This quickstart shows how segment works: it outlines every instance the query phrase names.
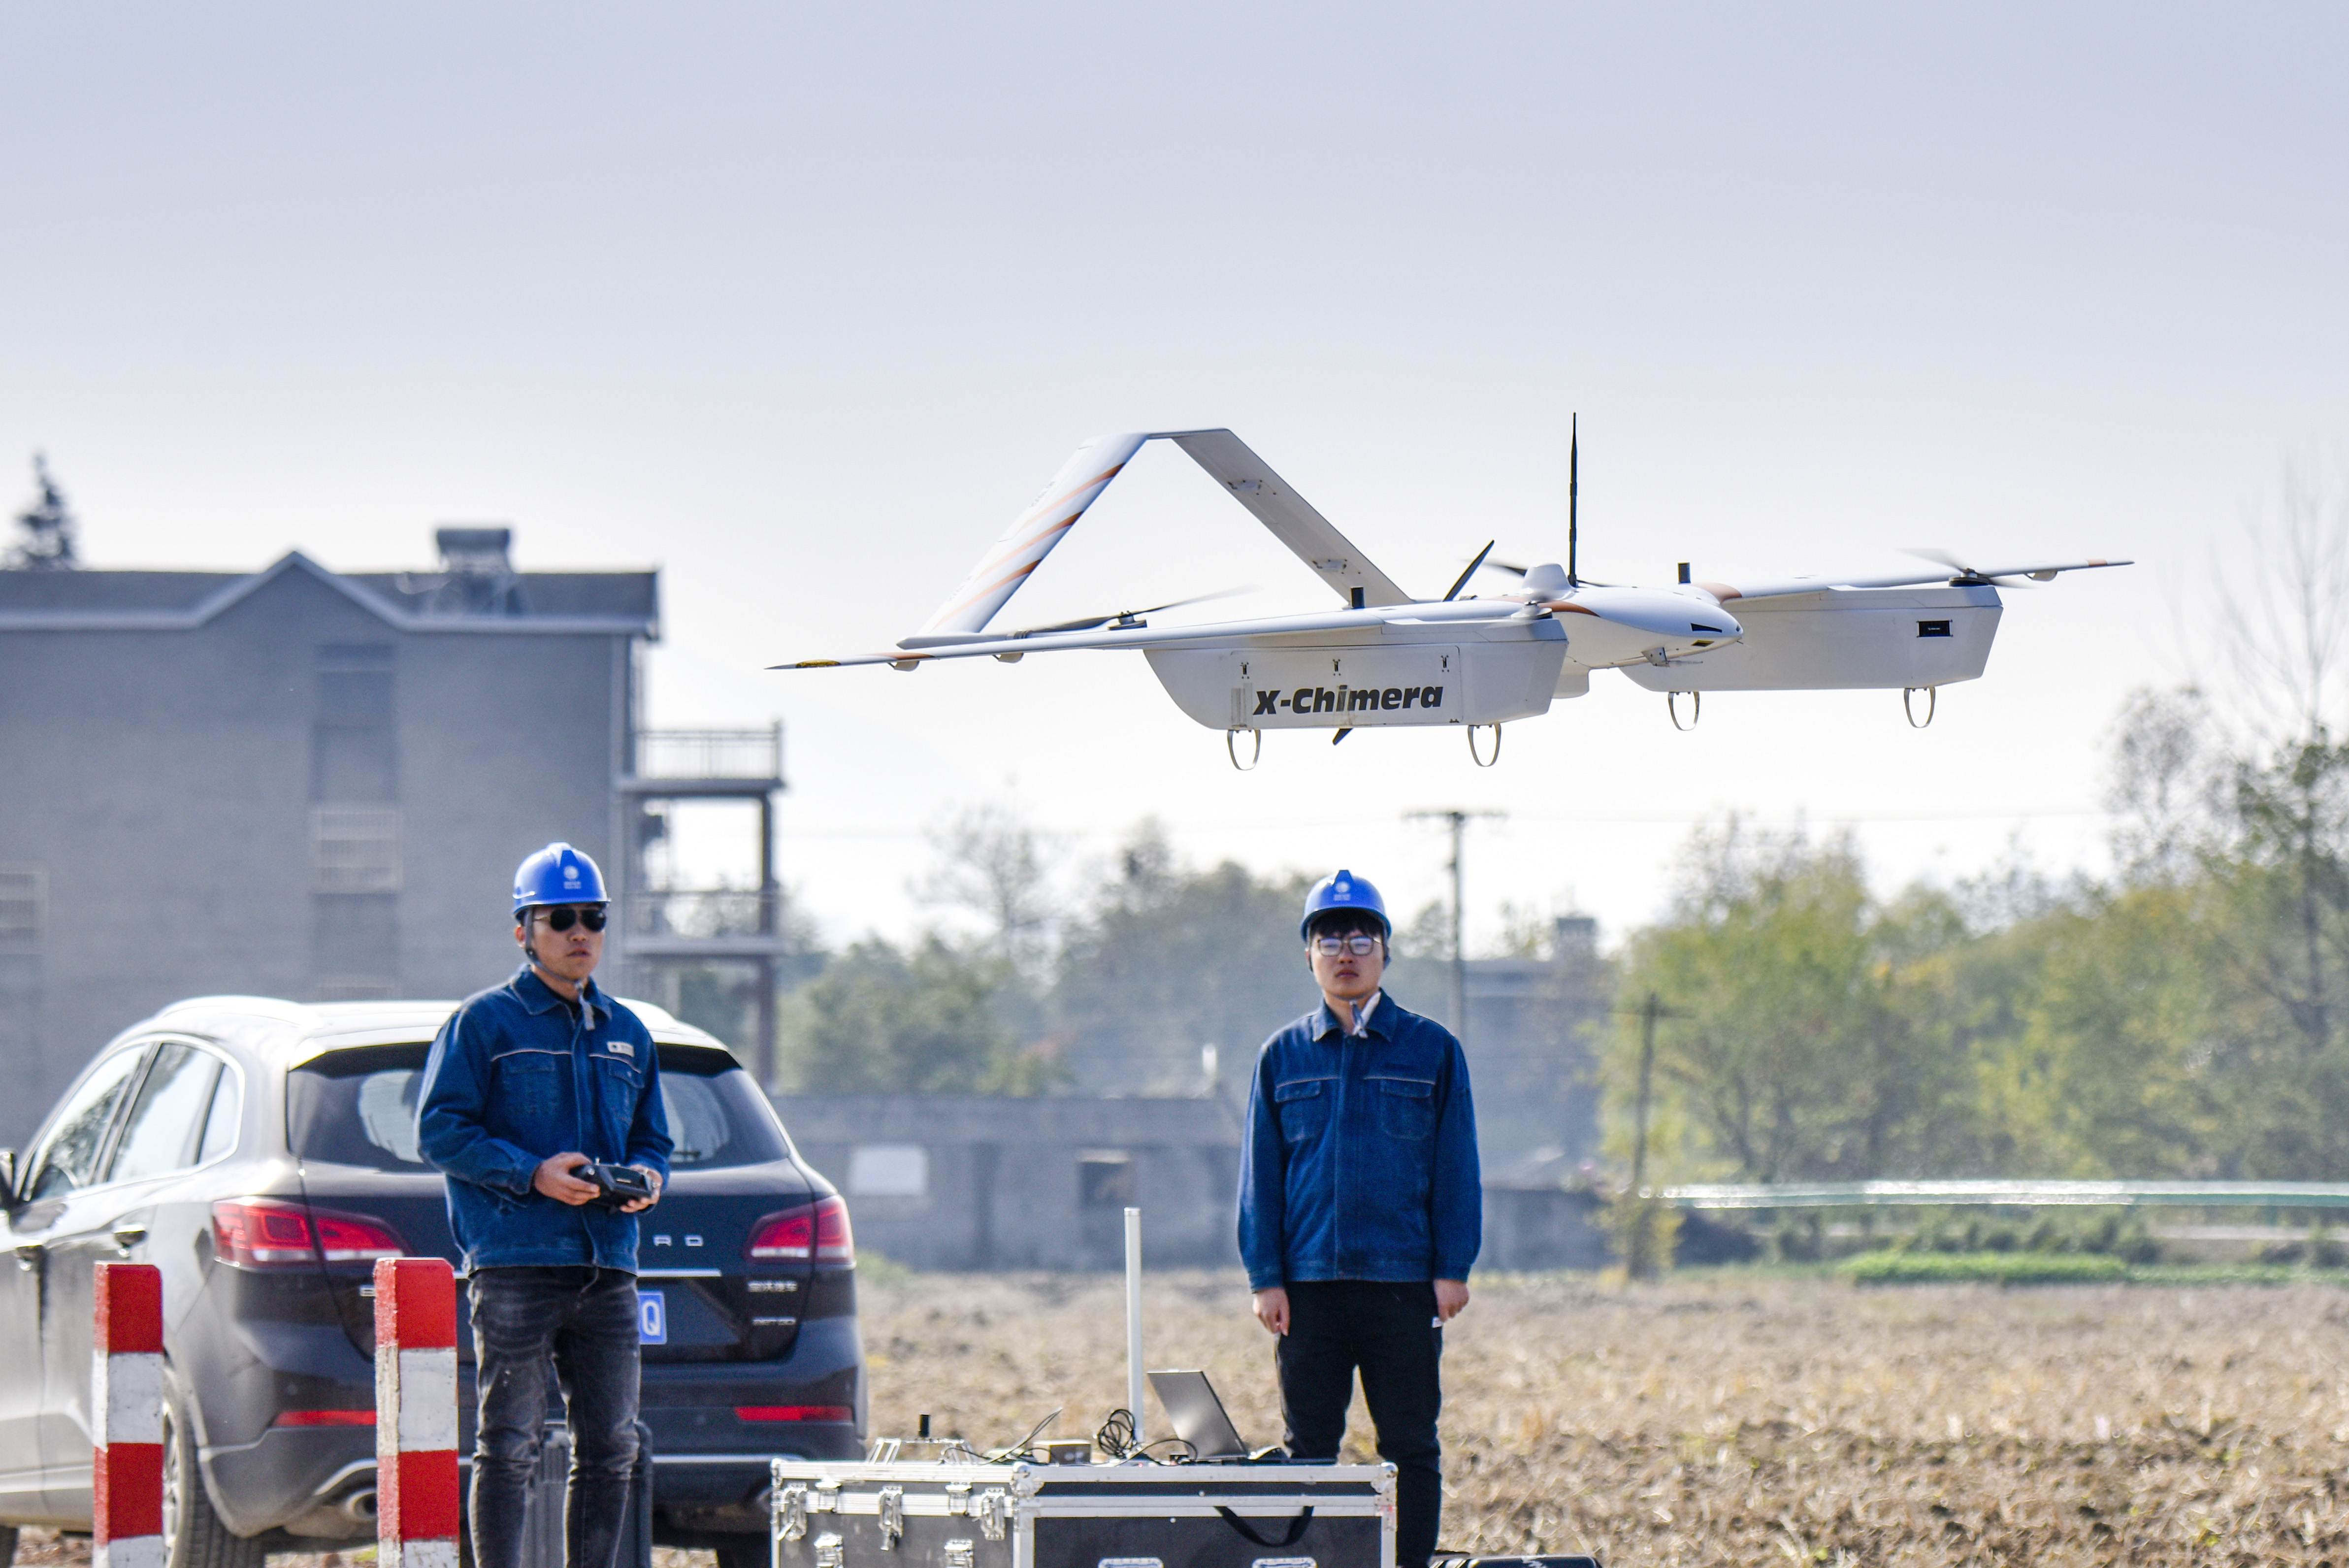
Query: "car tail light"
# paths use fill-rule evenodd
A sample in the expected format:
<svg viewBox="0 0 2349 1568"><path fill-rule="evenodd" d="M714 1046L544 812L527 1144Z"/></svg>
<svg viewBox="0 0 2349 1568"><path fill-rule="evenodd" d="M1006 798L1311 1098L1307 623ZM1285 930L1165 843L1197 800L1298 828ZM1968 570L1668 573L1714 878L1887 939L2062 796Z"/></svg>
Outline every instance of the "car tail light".
<svg viewBox="0 0 2349 1568"><path fill-rule="evenodd" d="M296 1201L252 1199L214 1202L212 1209L214 1245L221 1259L235 1266L262 1269L307 1265L322 1260L334 1262L360 1262L405 1255L404 1241L383 1222L367 1217L315 1210Z"/></svg>
<svg viewBox="0 0 2349 1568"><path fill-rule="evenodd" d="M812 1211L803 1210L764 1217L753 1226L747 1253L754 1261L805 1260L812 1256L814 1222Z"/></svg>
<svg viewBox="0 0 2349 1568"><path fill-rule="evenodd" d="M378 1258L404 1256L406 1251L401 1237L379 1221L364 1217L312 1210L312 1218L322 1254L327 1262L371 1262Z"/></svg>
<svg viewBox="0 0 2349 1568"><path fill-rule="evenodd" d="M786 1422L803 1421L844 1422L853 1419L853 1408L843 1406L750 1406L734 1407L738 1418L746 1422Z"/></svg>
<svg viewBox="0 0 2349 1568"><path fill-rule="evenodd" d="M836 1196L823 1199L815 1207L815 1256L818 1261L854 1264L854 1251L850 1220L844 1200Z"/></svg>
<svg viewBox="0 0 2349 1568"><path fill-rule="evenodd" d="M753 1226L747 1252L751 1260L770 1262L812 1259L828 1263L853 1265L854 1256L853 1236L845 1201L836 1196L825 1198L807 1208L765 1216Z"/></svg>
<svg viewBox="0 0 2349 1568"><path fill-rule="evenodd" d="M374 1426L378 1417L373 1409L343 1409L296 1410L283 1411L274 1419L274 1426L284 1427Z"/></svg>

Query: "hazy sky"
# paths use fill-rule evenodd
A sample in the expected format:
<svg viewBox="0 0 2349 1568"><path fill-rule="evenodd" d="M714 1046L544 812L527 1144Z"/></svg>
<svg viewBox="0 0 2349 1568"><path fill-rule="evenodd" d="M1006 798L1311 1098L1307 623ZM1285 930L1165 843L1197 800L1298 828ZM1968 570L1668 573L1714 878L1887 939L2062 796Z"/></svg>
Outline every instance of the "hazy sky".
<svg viewBox="0 0 2349 1568"><path fill-rule="evenodd" d="M914 927L925 829L966 805L1002 802L1095 854L1151 813L1191 857L1365 872L1410 906L1440 892L1443 845L1402 813L1452 804L1508 812L1472 841L1470 912L1489 934L1500 905L1596 910L1612 936L1655 910L1689 826L1729 811L1856 826L1881 877L1965 875L2021 846L2050 867L2097 863L2103 747L2127 690L2183 680L2223 637L2199 580L2272 496L2284 454L2349 436L2349 11L2328 5L13 5L0 12L0 160L11 219L0 262L0 501L21 502L38 446L70 492L93 565L256 568L294 546L340 568L427 565L437 522L510 521L524 567L660 566L667 635L649 669L654 724L787 722L782 874L835 937ZM2137 556L2145 565L2013 596L1986 680L1947 690L1934 727L1910 732L1893 692L1718 697L1692 734L1619 677L1509 731L1501 766L1476 772L1457 732L1274 734L1252 775L1167 702L1138 656L1092 653L897 671L761 672L778 659L883 647L914 628L1081 439L1098 431L1229 424L1394 576L1432 596L1488 537L1518 558L1562 556L1567 419L1582 416L1584 570L1609 581L1889 565L1895 546ZM1006 614L1013 625L1247 584L1259 592L1194 614L1319 607L1327 593L1177 452L1149 448Z"/></svg>

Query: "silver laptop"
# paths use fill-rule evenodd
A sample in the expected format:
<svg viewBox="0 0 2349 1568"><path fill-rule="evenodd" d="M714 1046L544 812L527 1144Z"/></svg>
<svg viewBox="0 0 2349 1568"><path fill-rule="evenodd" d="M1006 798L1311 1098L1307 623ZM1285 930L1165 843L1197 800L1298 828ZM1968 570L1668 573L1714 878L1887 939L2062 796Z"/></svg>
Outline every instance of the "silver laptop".
<svg viewBox="0 0 2349 1568"><path fill-rule="evenodd" d="M1148 1372L1148 1377L1178 1437L1191 1447L1199 1460L1246 1459L1248 1449L1202 1370L1163 1370Z"/></svg>

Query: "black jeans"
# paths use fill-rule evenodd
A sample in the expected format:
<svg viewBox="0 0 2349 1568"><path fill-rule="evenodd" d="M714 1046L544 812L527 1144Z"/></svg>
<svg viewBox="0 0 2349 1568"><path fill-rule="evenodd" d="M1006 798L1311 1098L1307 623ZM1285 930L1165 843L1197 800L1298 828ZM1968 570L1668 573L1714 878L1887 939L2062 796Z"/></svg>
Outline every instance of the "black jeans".
<svg viewBox="0 0 2349 1568"><path fill-rule="evenodd" d="M524 1502L537 1466L547 1416L550 1370L563 1391L572 1447L564 1519L565 1568L614 1568L638 1450L639 1337L638 1302L634 1274L585 1266L487 1267L470 1276L479 1415L470 1497L471 1532L477 1568L520 1568Z"/></svg>
<svg viewBox="0 0 2349 1568"><path fill-rule="evenodd" d="M1276 1345L1288 1452L1299 1459L1334 1459L1340 1445L1357 1367L1381 1458L1397 1466L1397 1568L1423 1568L1436 1543L1441 1504L1439 1438L1441 1329L1436 1327L1433 1283L1340 1281L1289 1283L1290 1327Z"/></svg>

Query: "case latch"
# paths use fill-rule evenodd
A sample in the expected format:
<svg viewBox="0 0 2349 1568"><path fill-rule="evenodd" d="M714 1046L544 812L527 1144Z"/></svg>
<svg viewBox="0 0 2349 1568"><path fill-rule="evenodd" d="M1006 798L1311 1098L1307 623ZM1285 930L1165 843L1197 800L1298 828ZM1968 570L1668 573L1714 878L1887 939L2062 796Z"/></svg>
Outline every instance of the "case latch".
<svg viewBox="0 0 2349 1568"><path fill-rule="evenodd" d="M894 1551L904 1533L903 1487L883 1487L879 1491L877 1513L883 1551Z"/></svg>
<svg viewBox="0 0 2349 1568"><path fill-rule="evenodd" d="M797 1484L785 1487L778 1497L779 1530L781 1540L795 1542L804 1537L807 1528L808 1498L806 1487Z"/></svg>
<svg viewBox="0 0 2349 1568"><path fill-rule="evenodd" d="M972 1505L972 1513L978 1521L983 1537L991 1541L1003 1541L1006 1537L1010 1511L1009 1501L1003 1490L990 1489L976 1498Z"/></svg>

